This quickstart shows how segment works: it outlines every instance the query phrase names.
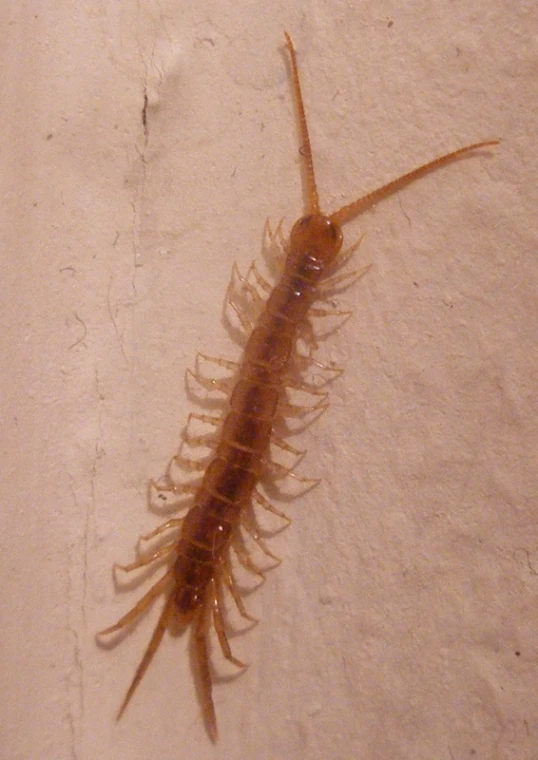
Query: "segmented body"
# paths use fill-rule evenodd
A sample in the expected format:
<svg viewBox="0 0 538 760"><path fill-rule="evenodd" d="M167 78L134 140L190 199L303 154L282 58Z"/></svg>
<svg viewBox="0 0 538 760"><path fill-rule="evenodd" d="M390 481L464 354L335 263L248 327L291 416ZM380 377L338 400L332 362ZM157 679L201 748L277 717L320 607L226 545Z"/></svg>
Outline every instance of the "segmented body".
<svg viewBox="0 0 538 760"><path fill-rule="evenodd" d="M263 311L247 342L237 382L233 390L214 457L208 466L193 505L184 521L175 568L175 577L183 579L176 593L176 605L179 612L187 614L199 604L222 556L229 546L233 530L240 521L243 507L251 501L252 494L264 469L278 409L295 343L298 324L303 322L316 295L318 283L327 266L328 249L331 244L335 256L341 245L341 237L328 218L320 217L299 222L297 233L291 235L290 249L283 275L269 297ZM320 252L319 226L325 226L324 247ZM308 227L308 233L301 230L301 226Z"/></svg>
<svg viewBox="0 0 538 760"><path fill-rule="evenodd" d="M213 458L208 466L193 505L184 521L174 571L177 584L176 607L181 614L189 614L201 603L223 554L229 548L232 535L240 521L243 507L251 502L252 494L265 468L275 420L295 342L297 327L304 319L316 292L317 282L323 272L323 263L314 250L299 249L290 253L282 278L272 292L262 313L247 342L238 378L229 400L229 410L223 422L219 441Z"/></svg>
<svg viewBox="0 0 538 760"><path fill-rule="evenodd" d="M270 444L274 437L275 420L283 409L283 397L289 385L309 392L308 386L290 378L290 365L293 361L298 330L312 312L312 303L322 295L322 285L345 285L363 275L364 270L333 276L342 244L341 225L384 197L423 175L472 150L496 144L496 140L478 143L462 148L428 163L327 216L320 209L295 53L291 39L286 35L293 85L298 111L307 194L307 215L297 221L291 231L282 275L269 295L247 342L225 415L219 420L203 415L192 415L220 427L218 440L186 517L171 519L144 539L149 539L171 530L173 536L148 557L143 556L132 564L119 567L127 572L167 560L168 571L120 621L99 635L109 635L133 623L161 593L166 595L165 605L146 651L120 709L121 715L145 672L172 618L184 626L193 625L196 668L206 726L213 740L218 737L208 657L208 623L211 616L224 656L239 667L245 666L231 654L222 615L222 589L227 588L243 617L252 620L244 607L232 570L230 551L234 550L241 563L254 572L264 574L252 561L241 537L240 526L245 527L268 555L272 556L248 521L248 510L254 498L266 508L284 516L255 490L268 465ZM188 484L183 487L168 482L156 489L180 493L192 490ZM266 291L268 284L259 277L258 281ZM306 410L321 408L318 403Z"/></svg>

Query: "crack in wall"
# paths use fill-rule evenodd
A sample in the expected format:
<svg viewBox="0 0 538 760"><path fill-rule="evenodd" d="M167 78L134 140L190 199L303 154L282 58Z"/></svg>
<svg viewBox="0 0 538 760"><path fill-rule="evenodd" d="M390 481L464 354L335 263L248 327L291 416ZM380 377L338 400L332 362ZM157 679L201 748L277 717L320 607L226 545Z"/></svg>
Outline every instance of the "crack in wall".
<svg viewBox="0 0 538 760"><path fill-rule="evenodd" d="M72 642L72 659L73 665L68 676L69 705L67 718L70 738L70 756L72 760L78 760L79 756L78 748L81 744L81 728L85 710L84 686L85 678L83 642L87 641L88 629L86 610L88 591L90 535L92 519L97 502L96 483L98 475L99 463L105 453L103 445L103 404L105 397L100 385L98 370L95 366L95 386L97 398L97 433L94 445L94 454L91 468L89 500L85 499L82 536L72 542L69 562L68 594L70 599L68 624ZM75 478L69 473L71 491L76 513L80 512L82 506L77 497L75 486ZM82 558L82 568L80 568L80 558Z"/></svg>
<svg viewBox="0 0 538 760"><path fill-rule="evenodd" d="M149 98L148 90L149 80L149 67L139 46L140 57L144 72L142 91L143 102L141 112L141 127L143 138L142 148L139 144L139 137L135 141L134 149L137 154L141 175L135 198L131 203L133 215L132 220L132 237L133 259L135 271L133 275L133 289L136 293L136 269L144 264L140 243L140 231L142 219L142 208L144 200L146 185L147 158L146 157L149 139L149 120L148 116ZM154 49L151 53L151 61L153 61Z"/></svg>
<svg viewBox="0 0 538 760"><path fill-rule="evenodd" d="M85 610L87 591L88 543L89 505L85 510L84 528L81 541L82 547L77 542L73 542L69 560L68 590L69 606L69 614L68 627L72 640L72 658L73 666L70 670L67 681L68 687L69 702L67 720L69 729L70 745L70 757L74 760L78 760L79 755L77 746L80 742L79 732L84 710L84 668L80 642L81 636L85 637L87 626ZM75 478L69 474L71 492L76 512L81 508L75 492ZM79 563L76 558L81 554L83 558L82 576L79 573Z"/></svg>

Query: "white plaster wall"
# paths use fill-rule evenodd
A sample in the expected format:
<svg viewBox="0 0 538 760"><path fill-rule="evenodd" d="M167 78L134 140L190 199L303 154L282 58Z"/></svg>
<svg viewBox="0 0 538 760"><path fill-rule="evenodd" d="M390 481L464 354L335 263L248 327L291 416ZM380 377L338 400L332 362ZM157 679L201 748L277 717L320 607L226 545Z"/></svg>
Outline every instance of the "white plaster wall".
<svg viewBox="0 0 538 760"><path fill-rule="evenodd" d="M535 760L538 755L538 649L537 398L538 387L536 161L537 32L534 3L499 0L326 1L143 2L3 2L1 6L1 317L2 478L0 522L1 620L0 754L10 760L197 758L416 760ZM113 561L130 561L138 535L159 523L146 508L146 482L162 472L190 410L182 378L197 350L237 358L222 320L222 305L232 262L244 269L258 254L265 218L295 220L302 208L294 112L282 49L284 28L291 32L298 48L322 199L328 211L437 155L478 139L502 137L500 148L441 170L384 202L345 229L349 242L368 232L357 260L374 266L340 301L356 313L328 343L329 356L347 368L333 387L331 410L301 438L310 451L301 472L323 477L322 486L286 508L294 524L270 543L285 561L248 601L261 625L231 641L236 655L253 663L243 677L214 687L222 740L213 748L204 732L184 640L167 638L121 723L113 719L149 636L156 609L114 650L96 648L93 633L117 619L140 597L141 589L116 594L110 570Z"/></svg>

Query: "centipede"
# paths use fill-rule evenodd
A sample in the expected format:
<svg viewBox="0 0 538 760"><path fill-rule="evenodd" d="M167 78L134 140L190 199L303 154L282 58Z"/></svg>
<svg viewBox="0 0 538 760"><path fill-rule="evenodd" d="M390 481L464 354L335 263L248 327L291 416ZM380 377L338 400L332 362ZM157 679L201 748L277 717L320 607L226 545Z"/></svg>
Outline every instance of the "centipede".
<svg viewBox="0 0 538 760"><path fill-rule="evenodd" d="M189 375L202 386L226 394L219 415L192 413L188 419L210 424L215 433L208 458L195 476L178 477L174 469L193 470L179 452L173 457L164 477L149 486L164 499L183 499L184 516L174 516L141 539L159 541L151 552L140 551L132 564L114 566L114 571L131 572L144 567L150 574L164 568L164 573L119 621L97 634L99 640L127 630L163 595L164 604L148 644L116 717L121 718L168 630L191 630L194 674L205 727L212 742L218 739L210 648L210 637L215 636L225 659L241 670L247 665L233 655L228 638L230 632L225 613L225 600L233 602L240 616L252 623L258 622L247 612L236 570L241 566L264 579L265 571L254 562L246 536L250 536L266 555L274 558L261 535L253 515L261 507L287 522L291 522L268 496L263 484L276 473L292 474L292 469L276 464L271 454L273 444L295 454L302 454L278 435L283 420L306 413L325 411L329 393L307 379L307 368L315 365L337 374L341 371L316 360L317 343L311 327L313 317L328 315L328 294L352 284L366 272L367 267L349 272L347 263L361 241L345 251L342 227L373 205L412 182L460 158L497 145L501 140L491 139L467 145L429 161L329 214L321 211L295 47L289 34L284 33L293 98L296 108L305 201L304 214L292 226L287 240L280 227L267 233L281 251L280 272L273 287L253 264L241 283L258 307L258 315L252 323L228 291L227 300L247 333L240 362L204 357L233 372L231 380L207 378L196 368ZM312 403L300 405L289 403L290 388L312 395ZM310 341L310 350L304 350L305 340Z"/></svg>

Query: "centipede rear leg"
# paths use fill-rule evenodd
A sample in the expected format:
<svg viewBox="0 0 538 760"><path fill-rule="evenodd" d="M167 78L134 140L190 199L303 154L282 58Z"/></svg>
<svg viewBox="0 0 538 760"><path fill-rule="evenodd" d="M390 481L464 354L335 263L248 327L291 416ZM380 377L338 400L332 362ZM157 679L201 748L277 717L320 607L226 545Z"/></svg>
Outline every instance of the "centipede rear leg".
<svg viewBox="0 0 538 760"><path fill-rule="evenodd" d="M169 623L172 614L173 606L173 597L169 596L167 599L141 661L137 669L118 713L117 717L118 721L121 717L148 668L162 640Z"/></svg>
<svg viewBox="0 0 538 760"><path fill-rule="evenodd" d="M216 715L212 695L212 681L210 669L207 638L208 632L208 596L206 592L206 599L196 611L193 620L193 635L192 639L194 664L197 672L196 684L199 691L200 700L204 719L210 737L213 742L217 741L218 735Z"/></svg>

